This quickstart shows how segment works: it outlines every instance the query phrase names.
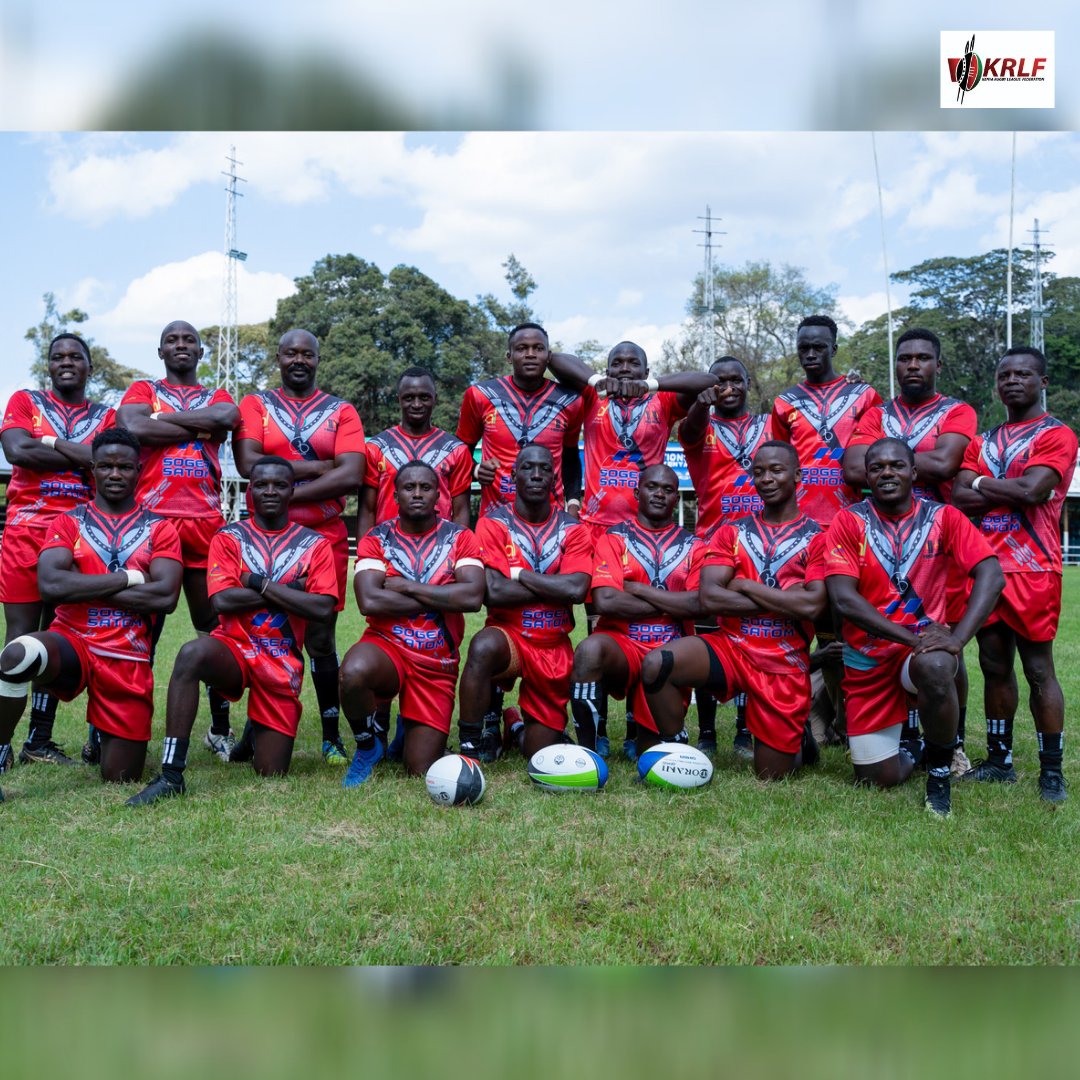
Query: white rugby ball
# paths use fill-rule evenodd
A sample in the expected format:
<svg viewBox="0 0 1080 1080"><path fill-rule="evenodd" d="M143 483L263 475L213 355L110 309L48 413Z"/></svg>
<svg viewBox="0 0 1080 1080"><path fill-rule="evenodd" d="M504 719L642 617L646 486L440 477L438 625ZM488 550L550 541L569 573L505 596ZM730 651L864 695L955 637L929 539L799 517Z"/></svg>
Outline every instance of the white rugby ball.
<svg viewBox="0 0 1080 1080"><path fill-rule="evenodd" d="M528 772L531 780L543 789L556 792L575 791L594 792L603 787L608 778L607 763L596 752L574 744L558 744L538 750L531 758L528 765Z"/></svg>
<svg viewBox="0 0 1080 1080"><path fill-rule="evenodd" d="M639 756L637 764L640 779L649 784L668 789L688 789L701 787L709 783L713 774L713 765L709 758L695 747L685 744L665 742L654 745Z"/></svg>
<svg viewBox="0 0 1080 1080"><path fill-rule="evenodd" d="M483 796L486 786L484 778L478 762L472 758L458 754L448 754L432 764L425 775L425 783L431 799L438 805L471 805L479 802Z"/></svg>

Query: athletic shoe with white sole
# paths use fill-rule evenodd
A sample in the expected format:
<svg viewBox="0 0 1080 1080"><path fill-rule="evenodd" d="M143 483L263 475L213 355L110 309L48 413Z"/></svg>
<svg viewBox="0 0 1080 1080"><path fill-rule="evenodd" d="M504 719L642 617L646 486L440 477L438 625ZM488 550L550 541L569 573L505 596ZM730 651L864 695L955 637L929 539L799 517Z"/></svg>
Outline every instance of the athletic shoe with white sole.
<svg viewBox="0 0 1080 1080"><path fill-rule="evenodd" d="M207 732L204 738L204 744L209 751L224 762L228 763L237 742L234 732L230 729L228 733L224 735L215 733L211 730Z"/></svg>
<svg viewBox="0 0 1080 1080"><path fill-rule="evenodd" d="M385 748L380 739L375 738L373 745L366 749L357 748L342 782L342 786L347 789L359 786L370 778L375 766L385 755Z"/></svg>

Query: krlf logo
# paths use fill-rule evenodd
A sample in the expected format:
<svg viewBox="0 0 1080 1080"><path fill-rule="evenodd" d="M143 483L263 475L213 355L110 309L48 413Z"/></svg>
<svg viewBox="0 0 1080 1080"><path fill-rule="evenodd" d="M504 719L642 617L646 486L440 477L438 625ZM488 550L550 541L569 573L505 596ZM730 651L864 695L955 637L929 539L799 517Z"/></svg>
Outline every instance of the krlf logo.
<svg viewBox="0 0 1080 1080"><path fill-rule="evenodd" d="M944 30L941 34L941 108L974 108L1054 108L1054 33L1050 31L978 31L969 35ZM968 97L977 89L979 94Z"/></svg>

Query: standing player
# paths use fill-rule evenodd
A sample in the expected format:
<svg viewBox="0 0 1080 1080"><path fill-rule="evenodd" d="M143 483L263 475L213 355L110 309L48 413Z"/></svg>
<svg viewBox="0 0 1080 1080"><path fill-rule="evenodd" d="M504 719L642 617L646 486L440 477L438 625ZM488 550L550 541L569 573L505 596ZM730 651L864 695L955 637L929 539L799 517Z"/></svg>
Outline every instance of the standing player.
<svg viewBox="0 0 1080 1080"><path fill-rule="evenodd" d="M180 537L184 565L183 588L195 632L206 635L218 624L207 597L207 557L211 539L224 523L220 495L221 486L220 445L239 423L239 409L225 390L205 388L198 382L198 366L204 354L200 336L190 322L171 321L160 334L158 354L165 366L165 379L136 381L126 390L117 413L117 425L134 433L143 448L143 465L136 497L146 508L172 521ZM208 692L212 725L204 740L206 747L226 762L235 740L230 729L228 702L213 690Z"/></svg>
<svg viewBox="0 0 1080 1080"><path fill-rule="evenodd" d="M584 601L592 571L592 547L588 529L564 511L551 505L551 489L555 481L554 462L549 449L534 444L520 449L511 473L516 491L513 506L497 506L479 520L476 532L486 570L486 602L489 614L484 628L472 638L461 680L459 732L462 752L486 762L497 760L503 745L500 711L491 708L492 683L507 691L520 678L519 704L523 726L519 745L527 758L545 746L564 741L573 651L569 635L574 626L573 605ZM515 733L508 727L505 740L508 746Z"/></svg>
<svg viewBox="0 0 1080 1080"><path fill-rule="evenodd" d="M679 494L677 475L667 465L655 464L640 472L636 493L638 511L634 520L611 527L597 544L592 583L593 604L599 615L595 631L581 642L574 653L571 703L578 743L594 750L601 717L598 703L606 692L629 701L639 730L658 731L641 688L641 662L651 650L693 633L693 620L701 614L698 593L700 566L705 550L704 542L673 522Z"/></svg>
<svg viewBox="0 0 1080 1080"><path fill-rule="evenodd" d="M152 627L153 619L175 608L181 584L181 547L174 525L138 504L135 494L140 465L140 445L131 433L113 428L99 433L93 441L91 467L96 493L91 501L53 518L44 540L37 568L42 601L57 608L49 630L18 636L0 653L0 740L8 742L26 704L28 684L32 681L67 702L87 690L87 719L101 735L100 770L105 781L128 782L142 777L153 712Z"/></svg>
<svg viewBox="0 0 1080 1080"><path fill-rule="evenodd" d="M365 452L363 427L354 405L317 389L316 380L320 360L318 340L310 332L296 328L282 335L277 352L282 388L247 394L240 404L241 420L235 439L235 455L239 473L247 478L255 461L267 454L282 456L293 464L296 485L289 509L289 522L311 528L332 542L338 583L337 607L330 619L309 626L305 646L310 657L312 677L321 717L323 758L330 764L344 766L349 763L339 734L338 661L335 636L337 613L344 609L348 566L348 534L342 515L346 496L358 491L364 476ZM251 759L249 740L243 739L232 756L233 761Z"/></svg>
<svg viewBox="0 0 1080 1080"><path fill-rule="evenodd" d="M1057 530L1062 506L1074 471L1077 455L1077 435L1044 411L1040 398L1048 383L1046 360L1042 352L1030 347L1009 348L997 366L997 391L1007 410L1007 421L970 443L952 495L959 509L979 517L981 531L999 559L1005 574L1005 588L998 607L978 634L980 666L984 675L988 757L965 775L975 781L1016 782L1012 758L1013 725L1018 701L1015 656L1018 650L1030 691L1029 702L1039 744L1041 798L1052 803L1065 801L1066 791L1062 768L1064 700L1054 667L1053 650L1061 606L1062 560Z"/></svg>
<svg viewBox="0 0 1080 1080"><path fill-rule="evenodd" d="M406 463L397 473L395 488L400 516L375 527L358 545L354 588L360 610L367 617L368 629L346 655L341 667L341 702L356 741L356 751L342 784L348 789L368 780L374 767L385 755L385 732L380 729L378 704L399 696L405 731L403 754L408 773L421 776L445 751L453 711L465 612L479 611L484 597L484 571L476 538L469 530L435 515L440 483L432 467L419 461Z"/></svg>
<svg viewBox="0 0 1080 1080"><path fill-rule="evenodd" d="M913 758L899 746L902 728L914 698L925 729L927 778L925 804L928 811L943 818L951 812L950 775L958 723L958 702L955 678L962 649L993 608L1003 586L1001 570L988 545L962 513L953 506L915 498L911 488L918 475L913 452L902 438L883 438L866 450L865 465L871 498L840 511L827 533L825 558L829 598L844 621L844 684L850 752L857 782L889 787L905 782L913 770ZM970 597L954 627L946 622L948 582L958 576L972 578Z"/></svg>
<svg viewBox="0 0 1080 1080"><path fill-rule="evenodd" d="M685 372L667 375L657 379L650 377L646 352L633 342L623 340L609 351L605 373L596 373L578 357L556 353L550 360L551 371L563 384L581 392L584 410L584 495L579 518L589 525L595 545L609 527L636 519L636 487L641 469L663 463L673 425L685 415L699 393L716 381L709 373ZM598 748L607 757L607 697L601 694ZM624 751L632 757L634 743L633 712L627 714L627 733Z"/></svg>
<svg viewBox="0 0 1080 1080"><path fill-rule="evenodd" d="M112 408L86 400L85 389L92 367L88 346L79 336L65 332L52 339L47 349L50 391L21 390L12 395L6 409L0 433L4 453L13 468L7 491L7 514L0 552L0 599L5 609L5 644L22 635L48 627L53 613L41 600L37 577L37 562L53 517L88 501L92 495L90 474L92 438L115 422ZM19 755L20 761L75 764L52 739L58 698L44 690L33 694L28 736ZM5 738L0 745L0 774L12 767L11 747Z"/></svg>
<svg viewBox="0 0 1080 1080"><path fill-rule="evenodd" d="M338 590L331 542L312 530L289 523L288 512L294 489L293 467L283 457L264 456L251 467L249 487L253 509L252 518L226 526L211 542L209 557L209 599L221 622L209 635L186 643L177 654L169 686L161 773L126 804L140 807L187 791L184 779L190 736L197 715L199 682L205 682L235 702L248 690L247 710L253 733L253 766L260 776L287 774L301 713L300 694L303 678L303 641L307 624L331 617Z"/></svg>
<svg viewBox="0 0 1080 1080"><path fill-rule="evenodd" d="M900 438L913 450L919 479L913 486L914 496L944 503L948 501L967 446L977 431L977 418L972 406L937 392L937 379L941 372L941 342L932 331L913 327L900 335L896 347L895 374L900 393L890 401L867 410L859 420L843 458L845 480L860 491L866 485L865 448L882 437ZM968 685L966 667L961 653L957 678L959 710L958 741L952 769L955 776L965 772L972 767L963 750L965 731ZM949 623L957 621L965 608L968 583L965 577L951 583L947 616ZM923 750L916 710L912 710L902 736L902 744L919 763Z"/></svg>
<svg viewBox="0 0 1080 1080"><path fill-rule="evenodd" d="M796 497L800 463L791 445L771 440L759 448L752 462L752 477L765 509L718 529L706 555L700 581L700 606L720 616L717 632L673 641L647 654L642 667L643 685L660 737L668 738L680 729L686 707L684 690L707 686L720 701L745 692L747 724L754 738L754 768L759 779L779 779L817 760L817 746L808 735L810 622L821 614L826 602L821 561L821 531L799 508ZM649 745L657 740L650 732Z"/></svg>
<svg viewBox="0 0 1080 1080"><path fill-rule="evenodd" d="M695 535L706 540L721 523L729 523L747 514L762 511L763 504L753 485L750 473L753 456L760 445L773 437L769 414L749 414L746 403L750 379L745 365L735 357L727 356L716 361L709 369L718 381L700 393L679 428L678 437L697 498ZM716 699L705 689L695 693L699 722L699 749L711 753L716 751ZM736 731L732 746L739 756L753 758L752 738L745 722L745 701L741 694L736 702ZM702 632L712 628L703 624Z"/></svg>

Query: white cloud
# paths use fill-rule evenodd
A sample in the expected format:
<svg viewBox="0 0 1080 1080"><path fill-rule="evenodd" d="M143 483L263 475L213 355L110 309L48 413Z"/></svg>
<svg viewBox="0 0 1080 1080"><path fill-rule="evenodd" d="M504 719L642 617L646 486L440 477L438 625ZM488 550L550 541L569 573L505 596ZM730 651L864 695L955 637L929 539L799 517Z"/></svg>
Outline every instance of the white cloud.
<svg viewBox="0 0 1080 1080"><path fill-rule="evenodd" d="M106 298L112 290L111 284L102 281L95 277L91 276L79 280L65 295L66 304L85 310L99 309L107 302Z"/></svg>
<svg viewBox="0 0 1080 1080"><path fill-rule="evenodd" d="M152 357L161 328L173 319L181 318L199 327L220 323L222 313L223 256L220 252L207 252L182 261L158 266L132 281L115 307L87 324L88 332L111 349L115 346L141 346ZM296 291L293 281L281 274L249 271L241 264L238 268L238 319L242 323L263 321L274 314L277 300Z"/></svg>
<svg viewBox="0 0 1080 1080"><path fill-rule="evenodd" d="M644 294L641 290L624 288L620 290L616 298L615 303L616 307L635 307L641 304L644 299Z"/></svg>
<svg viewBox="0 0 1080 1080"><path fill-rule="evenodd" d="M863 295L855 295L839 296L837 300L841 313L855 325L856 329L865 322L882 314L887 310L887 299L884 290ZM893 310L899 305L895 292L892 297Z"/></svg>

